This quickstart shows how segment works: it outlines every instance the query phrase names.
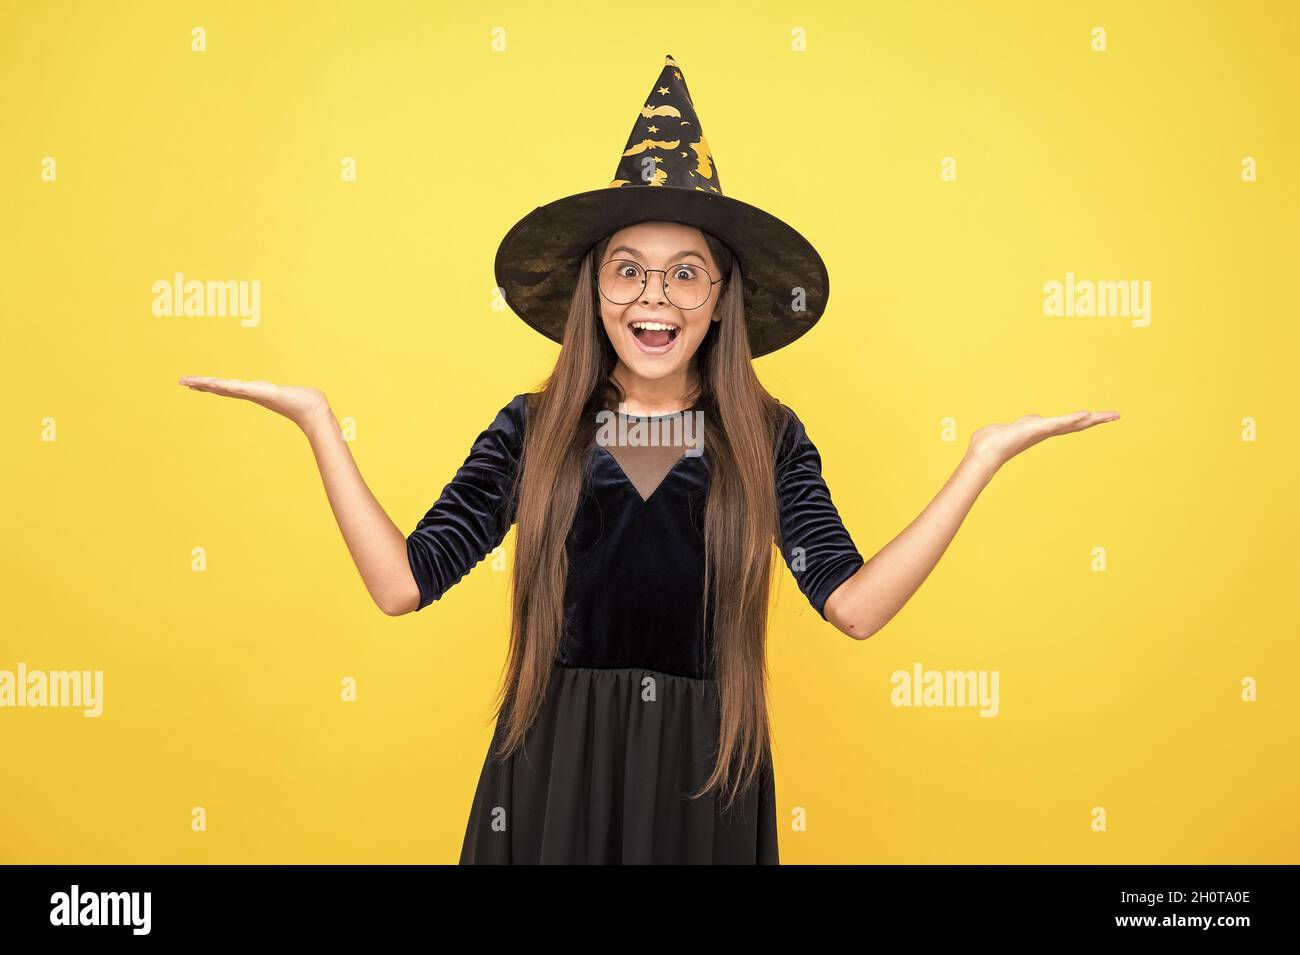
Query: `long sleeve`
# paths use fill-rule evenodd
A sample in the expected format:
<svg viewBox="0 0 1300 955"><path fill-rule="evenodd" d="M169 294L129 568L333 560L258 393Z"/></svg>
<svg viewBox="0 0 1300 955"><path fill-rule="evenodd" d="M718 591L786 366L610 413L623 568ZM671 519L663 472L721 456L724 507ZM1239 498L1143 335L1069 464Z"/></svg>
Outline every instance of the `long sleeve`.
<svg viewBox="0 0 1300 955"><path fill-rule="evenodd" d="M824 604L831 594L865 563L836 510L821 472L821 458L800 420L791 409L783 405L788 416L778 444L776 481L779 507L780 549L800 589L817 612L825 619Z"/></svg>
<svg viewBox="0 0 1300 955"><path fill-rule="evenodd" d="M514 520L517 500L515 484L526 421L526 394L516 395L475 440L468 457L406 540L409 564L420 591L419 611L438 599L502 542Z"/></svg>

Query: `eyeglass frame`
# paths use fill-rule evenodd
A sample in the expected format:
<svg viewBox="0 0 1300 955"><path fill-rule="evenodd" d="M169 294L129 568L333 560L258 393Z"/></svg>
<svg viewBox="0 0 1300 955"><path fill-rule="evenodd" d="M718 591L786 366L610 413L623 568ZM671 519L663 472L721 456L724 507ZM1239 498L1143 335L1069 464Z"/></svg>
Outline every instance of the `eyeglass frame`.
<svg viewBox="0 0 1300 955"><path fill-rule="evenodd" d="M647 287L648 275L652 272L659 272L663 274L664 295L674 307L683 310L694 310L708 303L712 295L712 287L725 281L725 277L710 281L709 292L698 306L687 307L678 305L668 297L667 273L680 265L698 269L706 275L712 276L706 267L683 262L675 263L666 269L647 269L634 259L612 258L603 263L595 270L594 279L598 293L613 304L624 305L633 303ZM629 262L641 270L642 274L641 288L637 295L627 302L616 302L600 289L600 272L608 265L615 262Z"/></svg>

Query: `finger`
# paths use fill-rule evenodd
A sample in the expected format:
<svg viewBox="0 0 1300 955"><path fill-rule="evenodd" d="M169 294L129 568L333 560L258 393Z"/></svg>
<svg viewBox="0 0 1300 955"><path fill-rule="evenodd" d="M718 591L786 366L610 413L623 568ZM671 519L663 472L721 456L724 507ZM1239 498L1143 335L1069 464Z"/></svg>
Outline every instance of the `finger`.
<svg viewBox="0 0 1300 955"><path fill-rule="evenodd" d="M1039 431L1046 434L1059 433L1070 430L1080 423L1087 420L1092 413L1087 410L1073 413L1044 418L1037 422Z"/></svg>
<svg viewBox="0 0 1300 955"><path fill-rule="evenodd" d="M1085 411L1059 417L1060 424L1053 433L1069 433L1083 430L1104 422L1114 420L1119 417L1118 412L1089 412Z"/></svg>
<svg viewBox="0 0 1300 955"><path fill-rule="evenodd" d="M1022 417L1011 423L1008 428L1015 429L1014 433L1020 436L1021 440L1029 440L1031 444L1041 440L1050 435L1059 433L1062 427L1062 422L1077 419L1077 415L1058 416L1050 418L1044 418L1036 413Z"/></svg>
<svg viewBox="0 0 1300 955"><path fill-rule="evenodd" d="M1119 419L1121 415L1117 412L1111 411L1105 412L1096 412L1091 414L1089 418L1076 425L1076 430L1081 430L1095 426L1095 425Z"/></svg>
<svg viewBox="0 0 1300 955"><path fill-rule="evenodd" d="M188 376L181 379L181 383L193 390L208 391L218 391L221 387L222 380L211 376Z"/></svg>
<svg viewBox="0 0 1300 955"><path fill-rule="evenodd" d="M186 383L191 389L226 395L230 394L233 387L238 380L222 378L211 376L191 376Z"/></svg>
<svg viewBox="0 0 1300 955"><path fill-rule="evenodd" d="M269 400L276 387L267 382L259 380L250 381L237 379L229 379L227 385L227 395L253 401L257 403L263 403Z"/></svg>
<svg viewBox="0 0 1300 955"><path fill-rule="evenodd" d="M265 382L251 382L233 378L220 378L208 376L194 378L190 384L191 389L232 397L256 400L265 398L269 392L270 386Z"/></svg>

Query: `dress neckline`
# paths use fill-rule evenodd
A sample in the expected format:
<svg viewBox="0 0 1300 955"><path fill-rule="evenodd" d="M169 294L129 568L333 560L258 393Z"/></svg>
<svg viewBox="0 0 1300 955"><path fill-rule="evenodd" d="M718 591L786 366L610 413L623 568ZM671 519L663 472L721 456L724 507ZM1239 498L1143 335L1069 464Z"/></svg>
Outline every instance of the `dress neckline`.
<svg viewBox="0 0 1300 955"><path fill-rule="evenodd" d="M700 405L697 401L690 406L679 411L656 414L630 413L615 409L607 409L612 411L621 418L628 419L657 420L663 418L667 418L688 413L692 411L700 410Z"/></svg>

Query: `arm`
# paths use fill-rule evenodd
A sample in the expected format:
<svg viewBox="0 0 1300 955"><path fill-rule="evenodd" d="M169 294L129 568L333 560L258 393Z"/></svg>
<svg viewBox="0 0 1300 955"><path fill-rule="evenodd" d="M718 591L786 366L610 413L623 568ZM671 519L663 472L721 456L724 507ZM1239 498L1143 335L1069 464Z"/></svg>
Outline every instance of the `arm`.
<svg viewBox="0 0 1300 955"><path fill-rule="evenodd" d="M394 523L375 498L362 477L341 433L331 409L327 406L303 423L303 428L315 457L329 503L352 558L374 602L386 615L395 616L415 611L419 603L419 590L408 561L406 536Z"/></svg>
<svg viewBox="0 0 1300 955"><path fill-rule="evenodd" d="M1049 436L1077 431L1120 417L1116 412L1091 413L1087 411L1045 419L1032 414L1009 424L992 424L973 433L969 450L943 487L917 518L835 590L825 601L825 617L839 629L855 639L866 639L885 626L917 590L940 559L980 493L1000 467L1013 456Z"/></svg>
<svg viewBox="0 0 1300 955"><path fill-rule="evenodd" d="M362 479L329 411L308 420L304 429L309 436L333 511L355 562L376 604L388 615L396 616L421 610L440 598L502 542L514 519L515 494L526 416L526 393L515 396L477 437L466 459L410 534L402 535L378 504Z"/></svg>
<svg viewBox="0 0 1300 955"><path fill-rule="evenodd" d="M940 491L908 526L834 591L825 603L825 618L843 632L857 639L866 639L885 626L918 589L945 551L978 495L993 476L987 464L968 453Z"/></svg>
<svg viewBox="0 0 1300 955"><path fill-rule="evenodd" d="M385 614L396 615L415 609L419 591L407 558L406 539L371 493L360 474L324 395L319 389L205 376L187 376L179 382L192 390L239 398L261 405L293 421L309 439L330 504L351 555L372 598Z"/></svg>

